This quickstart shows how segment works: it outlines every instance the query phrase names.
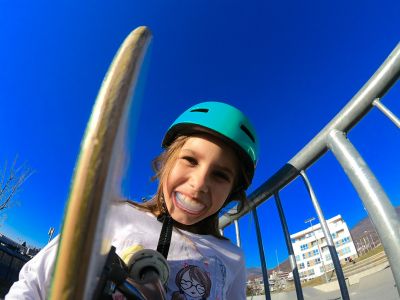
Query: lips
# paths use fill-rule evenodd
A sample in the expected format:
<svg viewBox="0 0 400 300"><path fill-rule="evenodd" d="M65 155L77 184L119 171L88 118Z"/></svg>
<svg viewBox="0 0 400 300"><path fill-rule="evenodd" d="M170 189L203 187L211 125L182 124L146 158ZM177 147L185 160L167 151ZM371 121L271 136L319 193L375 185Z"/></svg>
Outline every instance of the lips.
<svg viewBox="0 0 400 300"><path fill-rule="evenodd" d="M184 210L189 213L193 214L197 214L201 212L205 207L205 205L200 202L194 200L189 197L186 196L181 193L177 192L174 193L177 206L183 210Z"/></svg>

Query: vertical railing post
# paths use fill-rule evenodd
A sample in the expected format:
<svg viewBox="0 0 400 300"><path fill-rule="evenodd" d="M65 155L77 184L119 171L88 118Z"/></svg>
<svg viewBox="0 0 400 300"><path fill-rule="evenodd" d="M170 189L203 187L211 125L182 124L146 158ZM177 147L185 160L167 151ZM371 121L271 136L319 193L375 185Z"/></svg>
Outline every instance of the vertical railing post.
<svg viewBox="0 0 400 300"><path fill-rule="evenodd" d="M349 295L345 279L343 272L338 255L336 251L330 231L320 206L313 189L304 170L303 169L300 173L306 186L321 225L322 230L326 239L328 248L334 265L336 274L341 292L342 298L344 300L350 300Z"/></svg>
<svg viewBox="0 0 400 300"><path fill-rule="evenodd" d="M300 278L297 265L295 258L293 247L291 241L289 232L286 220L280 199L279 195L279 191L274 194L276 204L279 214L281 223L285 238L286 244L288 251L289 255L289 259L293 275L296 290L297 298L299 300L304 300L301 284Z"/></svg>
<svg viewBox="0 0 400 300"><path fill-rule="evenodd" d="M236 242L238 247L241 247L240 231L239 227L238 220L234 220L235 228L236 238Z"/></svg>
<svg viewBox="0 0 400 300"><path fill-rule="evenodd" d="M356 149L346 137L343 132L336 130L332 130L329 135L327 142L328 146L332 151L357 191L379 235L382 244L384 248L389 261L396 284L399 295L400 295L400 221L395 210L383 189L366 163Z"/></svg>
<svg viewBox="0 0 400 300"><path fill-rule="evenodd" d="M264 284L265 296L267 300L271 300L270 290L269 287L268 272L266 264L266 260L265 258L261 232L259 224L257 212L255 206L252 210L252 212L254 219L258 244L259 251L261 263L263 278Z"/></svg>
<svg viewBox="0 0 400 300"><path fill-rule="evenodd" d="M394 114L384 105L380 102L378 98L374 100L372 104L376 107L387 117L399 128L400 128L400 122L399 118L397 118L395 114Z"/></svg>

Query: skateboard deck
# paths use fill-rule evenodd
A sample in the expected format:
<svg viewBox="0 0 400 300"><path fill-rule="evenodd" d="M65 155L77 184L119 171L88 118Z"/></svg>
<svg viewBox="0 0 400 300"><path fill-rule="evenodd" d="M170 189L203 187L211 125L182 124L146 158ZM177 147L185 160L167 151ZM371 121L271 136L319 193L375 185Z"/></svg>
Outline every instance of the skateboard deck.
<svg viewBox="0 0 400 300"><path fill-rule="evenodd" d="M107 234L106 222L110 206L116 201L120 201L122 178L124 171L126 151L126 136L129 111L136 109L134 91L144 57L151 39L151 32L145 27L139 27L130 33L119 49L104 79L94 106L82 143L71 186L62 228L54 271L51 284L50 299L56 300L65 299L92 299L97 284L111 246L111 238Z"/></svg>

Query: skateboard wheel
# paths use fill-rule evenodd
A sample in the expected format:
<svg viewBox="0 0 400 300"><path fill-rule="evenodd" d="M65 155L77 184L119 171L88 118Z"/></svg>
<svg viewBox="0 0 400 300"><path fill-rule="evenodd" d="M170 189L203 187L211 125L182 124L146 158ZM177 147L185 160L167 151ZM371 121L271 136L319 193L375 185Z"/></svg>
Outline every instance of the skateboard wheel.
<svg viewBox="0 0 400 300"><path fill-rule="evenodd" d="M130 277L134 280L139 282L143 281L143 278L146 272L152 271L157 273L159 278L163 285L167 283L169 275L169 266L166 260L162 254L154 250L150 249L143 249L133 254L129 261L130 265L128 266L130 270Z"/></svg>

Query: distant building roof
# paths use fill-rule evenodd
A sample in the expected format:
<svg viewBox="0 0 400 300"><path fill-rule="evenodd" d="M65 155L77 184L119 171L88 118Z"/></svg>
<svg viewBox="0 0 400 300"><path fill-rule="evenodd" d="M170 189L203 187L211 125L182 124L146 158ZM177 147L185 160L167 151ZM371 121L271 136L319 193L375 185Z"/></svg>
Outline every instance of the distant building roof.
<svg viewBox="0 0 400 300"><path fill-rule="evenodd" d="M312 228L310 227L298 232L291 235L289 236L292 238L297 238L302 236L308 233L310 233L317 230L322 227L321 226L320 223L318 223L314 225L313 224ZM333 217L325 221L328 223L334 223L334 222L342 219L341 215L340 214L338 215Z"/></svg>
<svg viewBox="0 0 400 300"><path fill-rule="evenodd" d="M20 245L20 244L11 239L6 236L2 234L0 234L0 241L1 243L15 247L19 247Z"/></svg>

